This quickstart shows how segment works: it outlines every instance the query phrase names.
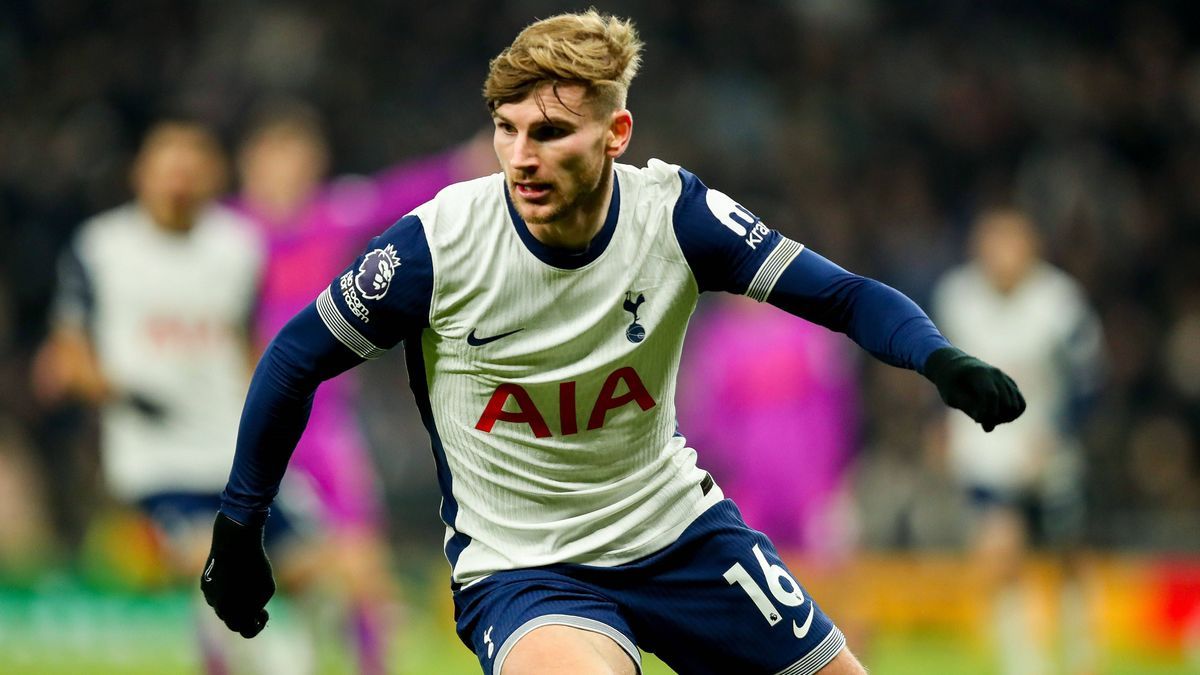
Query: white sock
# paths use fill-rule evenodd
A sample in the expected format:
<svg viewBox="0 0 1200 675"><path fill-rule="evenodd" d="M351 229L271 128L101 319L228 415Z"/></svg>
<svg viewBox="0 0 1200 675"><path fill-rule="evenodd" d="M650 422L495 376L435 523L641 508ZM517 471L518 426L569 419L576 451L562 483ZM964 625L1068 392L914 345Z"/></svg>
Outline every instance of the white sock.
<svg viewBox="0 0 1200 675"><path fill-rule="evenodd" d="M1028 593L1021 583L1007 585L998 591L994 597L992 623L995 646L997 650L1002 675L1040 675L1046 672L1048 660L1043 642L1036 633L1031 617Z"/></svg>

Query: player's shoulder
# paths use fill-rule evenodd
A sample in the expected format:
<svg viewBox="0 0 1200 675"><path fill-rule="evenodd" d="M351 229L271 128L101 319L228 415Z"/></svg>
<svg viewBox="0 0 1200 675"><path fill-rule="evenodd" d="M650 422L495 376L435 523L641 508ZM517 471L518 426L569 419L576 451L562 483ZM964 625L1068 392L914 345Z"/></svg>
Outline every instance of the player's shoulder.
<svg viewBox="0 0 1200 675"><path fill-rule="evenodd" d="M198 214L196 226L205 238L208 245L226 252L232 256L240 256L246 258L260 258L265 246L262 233L251 220L236 210L225 205L213 203L207 206Z"/></svg>
<svg viewBox="0 0 1200 675"><path fill-rule="evenodd" d="M78 236L83 237L110 236L117 232L134 227L139 227L145 218L145 214L135 202L128 202L95 214L83 221L77 231Z"/></svg>
<svg viewBox="0 0 1200 675"><path fill-rule="evenodd" d="M132 201L95 214L83 221L74 234L72 244L78 254L85 258L94 253L104 256L104 250L111 247L134 245L134 240L147 224L145 213Z"/></svg>
<svg viewBox="0 0 1200 675"><path fill-rule="evenodd" d="M437 215L448 219L457 216L469 216L479 209L494 208L499 204L503 205L503 190L504 178L502 173L497 173L451 184L441 189L432 200L413 210L412 215L427 214L423 219L436 220Z"/></svg>
<svg viewBox="0 0 1200 675"><path fill-rule="evenodd" d="M254 223L247 217L235 209L223 204L215 203L205 207L198 216L198 225L210 228L224 236L246 240L257 240L259 236Z"/></svg>
<svg viewBox="0 0 1200 675"><path fill-rule="evenodd" d="M477 231L492 223L502 222L506 207L504 180L502 172L452 184L441 189L434 198L415 208L399 222L419 225L431 243L441 240L452 243L465 232Z"/></svg>
<svg viewBox="0 0 1200 675"><path fill-rule="evenodd" d="M678 165L668 163L651 157L644 166L640 167L627 164L615 163L614 168L623 198L645 199L678 198L684 186L683 175L690 175Z"/></svg>
<svg viewBox="0 0 1200 675"><path fill-rule="evenodd" d="M989 285L982 269L976 262L967 262L951 268L944 273L935 283L932 294L934 305L954 304L964 296L972 297L988 291Z"/></svg>
<svg viewBox="0 0 1200 675"><path fill-rule="evenodd" d="M1039 294L1046 296L1048 300L1065 308L1077 307L1081 308L1086 307L1088 303L1086 291L1078 281L1067 272L1047 262L1041 262L1036 265L1031 275L1031 280Z"/></svg>

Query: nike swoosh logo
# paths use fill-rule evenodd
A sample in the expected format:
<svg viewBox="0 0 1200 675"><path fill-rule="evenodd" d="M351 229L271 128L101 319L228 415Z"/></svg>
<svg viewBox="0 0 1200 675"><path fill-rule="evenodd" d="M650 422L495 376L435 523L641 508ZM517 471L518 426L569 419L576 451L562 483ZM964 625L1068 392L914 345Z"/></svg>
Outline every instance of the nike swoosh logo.
<svg viewBox="0 0 1200 675"><path fill-rule="evenodd" d="M488 337L476 337L474 328L467 337L467 343L472 346L481 346L509 336L521 331L524 328L519 328L508 332Z"/></svg>
<svg viewBox="0 0 1200 675"><path fill-rule="evenodd" d="M810 604L810 610L807 618L803 625L799 627L793 619L793 633L797 639L802 639L807 636L811 626L814 614L814 605Z"/></svg>
<svg viewBox="0 0 1200 675"><path fill-rule="evenodd" d="M207 568L204 573L204 581L208 582L212 582L211 573L215 564L215 556L209 563Z"/></svg>

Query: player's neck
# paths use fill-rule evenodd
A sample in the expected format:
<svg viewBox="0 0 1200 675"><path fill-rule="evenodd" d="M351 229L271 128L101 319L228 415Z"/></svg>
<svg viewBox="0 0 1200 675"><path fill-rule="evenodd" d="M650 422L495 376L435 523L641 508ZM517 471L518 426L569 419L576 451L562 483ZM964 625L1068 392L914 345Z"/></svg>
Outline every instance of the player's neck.
<svg viewBox="0 0 1200 675"><path fill-rule="evenodd" d="M584 197L576 207L562 217L550 222L538 224L526 223L530 233L541 243L554 248L570 250L584 250L604 226L613 195L613 171L611 163L607 163L603 172L601 180L595 191Z"/></svg>

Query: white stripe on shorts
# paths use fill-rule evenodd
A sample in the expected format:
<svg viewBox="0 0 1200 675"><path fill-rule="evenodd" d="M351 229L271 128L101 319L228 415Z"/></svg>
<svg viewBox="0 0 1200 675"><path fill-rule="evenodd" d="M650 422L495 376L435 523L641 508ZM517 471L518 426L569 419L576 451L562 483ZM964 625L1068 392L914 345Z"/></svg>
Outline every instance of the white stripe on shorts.
<svg viewBox="0 0 1200 675"><path fill-rule="evenodd" d="M642 673L640 651L628 637L608 624L589 618L560 614L550 614L533 618L523 624L508 637L498 651L492 670L493 675L500 675L504 661L517 642L534 629L548 625L562 625L598 633L609 637L615 641L627 652L634 662L638 673Z"/></svg>
<svg viewBox="0 0 1200 675"><path fill-rule="evenodd" d="M790 666L780 671L775 675L812 675L832 661L845 645L845 637L835 625L828 636L820 642L812 651Z"/></svg>

